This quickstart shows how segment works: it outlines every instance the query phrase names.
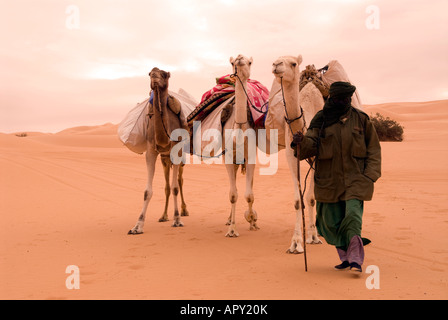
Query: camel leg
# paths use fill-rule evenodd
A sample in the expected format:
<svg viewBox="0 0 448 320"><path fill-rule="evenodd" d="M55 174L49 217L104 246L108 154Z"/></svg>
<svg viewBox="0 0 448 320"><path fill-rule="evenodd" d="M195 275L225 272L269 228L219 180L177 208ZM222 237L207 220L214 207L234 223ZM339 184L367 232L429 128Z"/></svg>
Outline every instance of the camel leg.
<svg viewBox="0 0 448 320"><path fill-rule="evenodd" d="M179 191L178 177L179 169L179 165L173 165L172 189L173 196L174 210L174 221L172 226L175 227L183 227L183 224L180 219L180 214L179 214L177 198Z"/></svg>
<svg viewBox="0 0 448 320"><path fill-rule="evenodd" d="M319 238L316 226L316 203L314 193L314 170L311 170L310 175L309 173L307 184L307 188L304 201L305 201L308 215L309 218L306 239L306 244L322 244L322 242Z"/></svg>
<svg viewBox="0 0 448 320"><path fill-rule="evenodd" d="M146 161L148 177L147 185L146 189L144 193L144 200L143 207L136 224L127 234L139 234L143 233L143 229L147 208L152 197L153 193L153 189L152 187L155 169L156 162L158 153L151 149L153 148L148 148L148 151L146 153Z"/></svg>
<svg viewBox="0 0 448 320"><path fill-rule="evenodd" d="M257 221L257 214L255 210L253 208L254 199L253 188L253 183L255 168L255 164L247 164L246 167L246 191L245 198L248 204L248 209L245 213L245 217L246 219L250 224L250 230L258 230L259 228L256 223Z"/></svg>
<svg viewBox="0 0 448 320"><path fill-rule="evenodd" d="M290 247L287 251L287 253L303 253L303 246L302 223L302 214L300 201L300 197L297 178L297 158L294 157L294 152L289 146L290 142L286 141L286 146L285 150L286 156L290 170L293 181L294 189L294 204L296 215L296 219L294 232L291 241ZM288 140L288 138L285 139Z"/></svg>
<svg viewBox="0 0 448 320"><path fill-rule="evenodd" d="M229 179L230 184L229 199L231 203L231 211L228 222L229 228L227 234L226 232L226 237L238 237L239 235L236 230L235 215L236 209L236 205L238 198L238 194L236 184L236 176L238 165L232 164L226 164L226 168L228 173Z"/></svg>
<svg viewBox="0 0 448 320"><path fill-rule="evenodd" d="M237 172L238 168L238 165L235 165L234 172L234 173L232 171L232 177L235 176L234 178L231 178L230 175L231 173L228 171L232 169L229 167L227 168L226 166L226 169L229 175L229 179L230 189L229 198L232 204L232 179L235 179L235 188L236 200L238 196L236 188L236 177ZM232 209L231 211L228 218L228 219L226 223L227 227L231 225L232 217ZM233 199L235 199L234 197Z"/></svg>
<svg viewBox="0 0 448 320"><path fill-rule="evenodd" d="M183 175L184 165L180 165L179 169L179 173L178 178L179 188L181 199L181 216L189 216L189 213L187 209L186 204L184 200L183 191Z"/></svg>
<svg viewBox="0 0 448 320"><path fill-rule="evenodd" d="M169 182L170 176L170 172L171 162L169 157L161 157L161 161L163 166L165 181L165 195L166 197L164 210L163 214L159 220L159 222L165 222L169 220L167 212L169 203L170 191L170 180Z"/></svg>

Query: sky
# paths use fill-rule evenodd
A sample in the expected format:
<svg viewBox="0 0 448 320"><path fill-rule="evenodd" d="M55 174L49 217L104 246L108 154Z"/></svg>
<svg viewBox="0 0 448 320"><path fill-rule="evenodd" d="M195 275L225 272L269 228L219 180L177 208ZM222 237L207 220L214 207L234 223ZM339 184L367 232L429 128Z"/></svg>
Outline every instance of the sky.
<svg viewBox="0 0 448 320"><path fill-rule="evenodd" d="M240 54L253 58L250 78L258 80L270 90L274 77L271 70L272 63L281 55L303 56L302 70L311 63L320 69L331 60L338 60L344 67L350 79L358 88L363 104L376 104L392 102L413 102L448 99L448 26L447 19L448 1L444 0L209 0L94 0L0 0L0 132L7 133L33 131L54 133L70 127L120 122L129 110L148 96L149 82L148 72L155 66L171 73L170 90L184 89L200 102L202 94L215 86L215 78L231 73L230 57Z"/></svg>

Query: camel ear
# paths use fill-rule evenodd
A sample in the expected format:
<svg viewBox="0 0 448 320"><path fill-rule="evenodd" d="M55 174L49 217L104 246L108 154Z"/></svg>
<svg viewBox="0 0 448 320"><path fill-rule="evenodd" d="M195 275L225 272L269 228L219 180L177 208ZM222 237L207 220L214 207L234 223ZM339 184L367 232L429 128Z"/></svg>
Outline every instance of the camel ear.
<svg viewBox="0 0 448 320"><path fill-rule="evenodd" d="M170 72L167 72L167 79L169 79L171 75L170 76Z"/></svg>
<svg viewBox="0 0 448 320"><path fill-rule="evenodd" d="M234 64L235 59L232 57L230 57L230 62L233 66Z"/></svg>
<svg viewBox="0 0 448 320"><path fill-rule="evenodd" d="M301 64L303 60L302 55L299 55L297 59L298 63L299 66Z"/></svg>

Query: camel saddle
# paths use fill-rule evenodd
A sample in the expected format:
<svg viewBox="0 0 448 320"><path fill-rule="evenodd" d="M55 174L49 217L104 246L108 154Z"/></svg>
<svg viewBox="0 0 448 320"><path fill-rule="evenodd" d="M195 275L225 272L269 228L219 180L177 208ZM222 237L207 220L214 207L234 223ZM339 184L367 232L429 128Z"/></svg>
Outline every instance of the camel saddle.
<svg viewBox="0 0 448 320"><path fill-rule="evenodd" d="M171 111L177 115L179 115L181 111L181 104L179 100L171 95L169 95L167 99L167 104ZM148 111L148 114L150 118L153 116L153 104L154 94L155 93L151 92L149 103L150 103Z"/></svg>

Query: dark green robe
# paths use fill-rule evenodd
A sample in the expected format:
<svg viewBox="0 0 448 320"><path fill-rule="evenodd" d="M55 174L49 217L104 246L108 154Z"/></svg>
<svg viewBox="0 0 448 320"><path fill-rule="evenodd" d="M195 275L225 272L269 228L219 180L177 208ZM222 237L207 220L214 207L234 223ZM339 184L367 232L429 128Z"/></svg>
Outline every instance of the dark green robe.
<svg viewBox="0 0 448 320"><path fill-rule="evenodd" d="M369 118L364 112L351 107L347 114L343 115L337 122L325 128L315 127L307 131L300 145L300 160L316 156L315 189L315 196L317 201L331 203L353 199L367 201L372 199L374 188L374 183L381 175L381 149L378 137L374 127ZM315 117L322 117L322 110Z"/></svg>

